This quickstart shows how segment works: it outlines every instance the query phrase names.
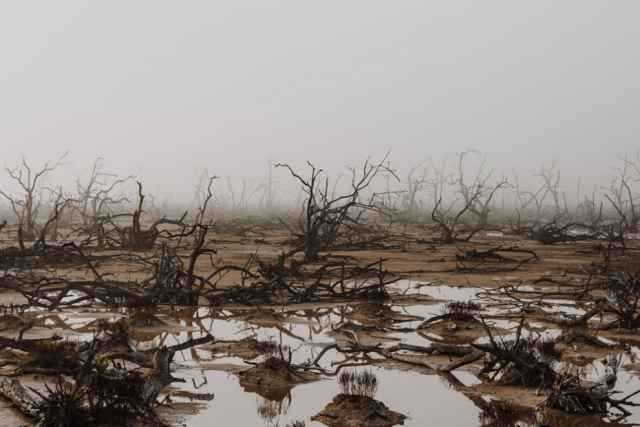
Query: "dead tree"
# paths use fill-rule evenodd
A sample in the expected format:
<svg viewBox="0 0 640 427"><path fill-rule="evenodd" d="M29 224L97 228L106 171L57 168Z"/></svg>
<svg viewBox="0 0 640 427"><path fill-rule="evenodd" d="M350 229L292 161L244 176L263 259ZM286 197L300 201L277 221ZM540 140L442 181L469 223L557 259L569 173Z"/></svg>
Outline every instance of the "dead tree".
<svg viewBox="0 0 640 427"><path fill-rule="evenodd" d="M125 248L133 250L147 250L152 248L160 234L159 226L165 224L178 225L183 227L186 211L181 218L177 220L168 219L163 217L153 222L149 228L145 229L142 227L141 216L144 212L143 208L145 197L143 190L142 183L137 181L138 193L138 200L137 207L131 216L132 220L131 226L121 228L116 226L121 241L121 245Z"/></svg>
<svg viewBox="0 0 640 427"><path fill-rule="evenodd" d="M401 203L402 202L401 207L405 220L411 220L416 218L420 202L419 198L419 194L425 190L429 182L428 178L429 170L428 166L423 163L413 167L407 175L406 180L405 189L402 193ZM391 194L390 189L387 193Z"/></svg>
<svg viewBox="0 0 640 427"><path fill-rule="evenodd" d="M628 273L611 274L608 279L607 298L607 304L606 311L614 315L616 319L600 326L600 329L611 329L615 328L631 330L637 330L640 326L640 314L637 312L640 307L640 273L632 274Z"/></svg>
<svg viewBox="0 0 640 427"><path fill-rule="evenodd" d="M241 182L239 190L234 186L230 176L227 179L227 187L229 207L230 211L235 214L243 214L248 211L251 201L260 190L259 186L254 186L248 181L244 179Z"/></svg>
<svg viewBox="0 0 640 427"><path fill-rule="evenodd" d="M274 166L270 160L268 163L267 172L263 182L257 189L262 192L260 199L260 207L268 212L272 211L276 205L276 186L277 182L273 179L273 170Z"/></svg>
<svg viewBox="0 0 640 427"><path fill-rule="evenodd" d="M596 230L602 226L604 218L603 212L604 204L601 200L599 203L596 201L595 190L594 193L591 197L585 196L582 202L578 205L577 210L581 213L581 217L583 220L591 229Z"/></svg>
<svg viewBox="0 0 640 427"><path fill-rule="evenodd" d="M640 208L637 204L636 197L631 186L631 183L640 179L640 158L637 162L631 161L626 157L623 160L623 166L619 170L619 176L610 184L609 193L604 195L614 209L625 226L626 231L635 233L638 232L640 224ZM638 175L635 179L630 176L631 171L635 171Z"/></svg>
<svg viewBox="0 0 640 427"><path fill-rule="evenodd" d="M522 234L525 223L537 223L543 221L545 215L550 210L547 202L550 197L552 201L551 212L550 214L553 218L560 219L568 216L568 206L565 195L561 191L561 176L554 162L550 167L542 166L540 173L534 176L542 179L542 183L533 190L526 190L521 187L518 175L515 172L513 180L514 185L516 201L518 205L516 212L518 217L516 227L512 227L515 234ZM523 216L527 219L523 222Z"/></svg>
<svg viewBox="0 0 640 427"><path fill-rule="evenodd" d="M64 214L76 201L65 196L61 187L56 191L51 191L52 201L52 205L47 220L41 227L38 234L38 237L34 244L34 247L45 247L47 236L49 236L51 241L58 241L60 222Z"/></svg>
<svg viewBox="0 0 640 427"><path fill-rule="evenodd" d="M200 257L216 253L215 249L206 249L206 238L212 224L205 222L208 206L213 197L212 186L216 176L210 176L208 183L206 193L203 197L201 205L196 215L194 225L183 231L176 236L180 238L187 236L192 236L193 240L187 264L185 265L175 249L170 248L166 245L162 247L161 255L154 266L154 275L147 292L155 296L158 302L187 305L196 305L204 287L208 283L209 279L196 275L196 263Z"/></svg>
<svg viewBox="0 0 640 427"><path fill-rule="evenodd" d="M128 198L123 195L114 195L113 193L121 186L134 177L128 176L124 178L118 178L115 174L104 172L103 167L102 158L97 158L94 163L89 177L86 183L82 183L80 179L76 180L78 207L82 223L85 228L91 228L96 227L100 218L113 213L114 208L128 202Z"/></svg>
<svg viewBox="0 0 640 427"><path fill-rule="evenodd" d="M493 175L493 171L484 172L485 164L485 160L483 159L476 175L471 182L467 181L465 175L465 158L473 152L469 151L465 151L458 154L458 162L456 184L466 206L468 206L468 211L476 217L476 226L481 229L485 229L488 225L492 201L497 191L509 184L507 180L503 179L496 184L492 185L488 184Z"/></svg>
<svg viewBox="0 0 640 427"><path fill-rule="evenodd" d="M615 385L617 366L614 371L610 378L612 383L600 382L591 382L582 380L578 375L570 373L564 373L557 378L547 398L543 403L543 407L559 410L569 414L586 415L596 415L603 416L612 414L614 408L621 413L623 418L632 414L626 407L638 407L640 404L630 399L640 394L640 389L620 399L613 397L615 392L610 389Z"/></svg>
<svg viewBox="0 0 640 427"><path fill-rule="evenodd" d="M507 180L502 180L494 185L488 185L493 172L483 173L484 166L483 162L478 173L471 183L466 180L464 171L465 167L464 162L466 156L471 152L463 152L458 155L457 173L453 177L446 178L443 170L437 171L434 181L432 182L434 193L438 195L431 213L431 218L440 235L437 240L442 243L451 243L468 241L479 232L487 228L492 202L497 192L508 184ZM450 203L448 207L443 208L443 198L445 194L446 186L453 187L453 191L460 195L457 199ZM472 225L466 224L464 220L469 214L473 215L476 219Z"/></svg>
<svg viewBox="0 0 640 427"><path fill-rule="evenodd" d="M523 318L518 327L514 341L504 341L498 338L494 337L489 327L483 321L484 327L489 339L489 344L472 344L473 347L490 355L486 360L481 375L487 375L490 379L500 385L518 385L527 387L550 388L557 377L551 362L559 357L552 341L545 341L540 338L522 337L522 331L524 320Z"/></svg>
<svg viewBox="0 0 640 427"><path fill-rule="evenodd" d="M464 231L465 227L462 221L463 216L469 211L470 204L466 203L455 213L451 213L452 207L444 211L440 209L443 200L439 198L432 211L431 218L440 234L437 240L438 242L447 244L452 243L469 241L475 235L483 229L483 227L477 226L469 230Z"/></svg>
<svg viewBox="0 0 640 427"><path fill-rule="evenodd" d="M362 224L366 213L373 212L381 212L381 208L377 202L378 197L375 193L366 200L364 193L379 175L388 173L396 176L387 164L387 155L380 162L374 163L367 159L359 170L351 168L351 180L350 187L345 193L337 195L335 188L331 189L329 178L325 175L323 170L315 167L311 162L307 162L310 169L309 177L305 178L286 163L278 163L275 167L284 167L301 184L305 197L297 230L290 229L295 239L292 253L303 252L305 261L311 262L318 261L320 252L334 248L346 235L355 230Z"/></svg>
<svg viewBox="0 0 640 427"><path fill-rule="evenodd" d="M210 175L207 173L202 176L196 195L196 199L198 200L198 211L196 214L194 224L205 224L207 221L207 216L209 205L213 202L214 198L213 189L212 190L213 184L219 177L215 175Z"/></svg>
<svg viewBox="0 0 640 427"><path fill-rule="evenodd" d="M550 196L553 202L554 216L560 216L568 214L568 208L566 198L562 192L561 194L561 174L554 161L549 168L543 165L540 172L537 176L543 179L541 190L540 202L542 203L546 198Z"/></svg>
<svg viewBox="0 0 640 427"><path fill-rule="evenodd" d="M53 163L47 162L38 170L34 170L29 164L25 158L23 158L21 164L12 169L6 168L9 177L16 183L20 190L20 194L13 194L0 190L0 194L8 201L16 218L21 238L28 240L32 240L36 238L38 231L38 217L42 203L41 194L43 189L42 185L45 177L59 166L68 154L67 151Z"/></svg>
<svg viewBox="0 0 640 427"><path fill-rule="evenodd" d="M516 210L517 220L511 227L514 234L521 234L523 225L523 215L531 221L536 222L542 220L543 208L544 206L541 197L544 190L544 186L540 187L535 191L530 191L522 189L518 174L514 172L513 183L517 206ZM531 212L534 212L533 217L530 217Z"/></svg>
<svg viewBox="0 0 640 427"><path fill-rule="evenodd" d="M446 171L447 165L446 157L443 161L441 166L436 166L432 159L430 162L430 167L433 173L432 178L428 182L428 187L432 198L431 205L432 209L435 205L442 203L442 200L445 196L445 190L447 183Z"/></svg>

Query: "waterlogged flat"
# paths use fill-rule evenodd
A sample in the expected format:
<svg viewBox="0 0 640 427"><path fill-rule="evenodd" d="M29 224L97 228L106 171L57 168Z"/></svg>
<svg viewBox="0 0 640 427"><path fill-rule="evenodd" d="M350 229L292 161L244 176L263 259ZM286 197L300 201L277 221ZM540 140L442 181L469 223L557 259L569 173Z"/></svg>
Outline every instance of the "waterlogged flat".
<svg viewBox="0 0 640 427"><path fill-rule="evenodd" d="M45 338L56 334L78 341L91 341L99 322L131 319L131 344L140 351L178 344L211 334L218 342L176 352L172 374L185 382L175 382L163 392L162 398L170 398L171 404L158 408L158 413L173 424L194 426L227 425L281 427L302 420L306 426L323 426L318 416L342 391L335 375L338 365L352 362L334 349L322 350L336 344L345 347L355 344L385 349L400 344L423 346L441 342L487 343L486 329L481 323L448 321L431 330L419 328L425 320L445 313L449 302L481 301L478 311L484 316L493 335L505 340L514 339L519 322L514 318L502 318L503 308L508 301L497 298L488 304L480 298L484 288L419 283L412 281L402 281L394 285L393 299L384 302L329 303L252 307L239 305L213 308L171 310L167 307L149 317L120 310L110 311L104 308L69 310L59 313L34 313L40 324L27 332L24 337ZM486 407L493 398L522 406L522 413L515 414L520 426L535 426L535 408L545 397L534 390L482 384L476 375L480 368L480 362L466 366L452 375L440 373L431 368L441 368L452 361L448 356L411 354L389 361L372 358L366 366L347 367L352 373L367 370L374 374L378 382L375 398L390 410L406 417L401 425L481 426L494 424ZM635 347L626 352L621 348L604 350L592 349L590 358L584 368L585 375L596 379L604 369L597 359L612 354L625 353L615 389L625 395L640 389L640 378L636 375L639 352ZM306 365L322 355L319 365L327 374L305 375L304 379L289 378L288 383L282 384L258 376L248 381L246 373L269 358L285 359L296 365ZM600 418L571 416L551 411L552 425L602 426ZM540 336L546 339L556 338L561 331L530 320L523 330L523 336ZM555 302L552 312L567 315L581 315L585 311L561 298ZM8 423L14 427L17 415L6 407L0 409ZM640 412L634 412L625 422L640 422ZM16 335L8 321L5 336ZM617 341L604 339L611 345Z"/></svg>

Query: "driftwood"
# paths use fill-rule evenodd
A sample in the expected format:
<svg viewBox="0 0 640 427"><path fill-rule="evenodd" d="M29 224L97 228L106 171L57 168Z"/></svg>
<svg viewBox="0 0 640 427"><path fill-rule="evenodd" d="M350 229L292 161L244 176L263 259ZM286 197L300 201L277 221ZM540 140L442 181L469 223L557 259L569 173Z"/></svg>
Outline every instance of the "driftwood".
<svg viewBox="0 0 640 427"><path fill-rule="evenodd" d="M20 412L31 418L35 418L37 415L37 411L35 410L35 406L41 399L29 389L24 386L16 379L0 376L0 395L11 402Z"/></svg>
<svg viewBox="0 0 640 427"><path fill-rule="evenodd" d="M464 251L460 254L456 255L456 271L466 273L490 273L514 271L526 264L530 262L539 261L539 257L534 251L517 247L509 247L497 246L499 247L483 250L473 249ZM506 256L506 254L523 255L527 256L518 258L510 256Z"/></svg>

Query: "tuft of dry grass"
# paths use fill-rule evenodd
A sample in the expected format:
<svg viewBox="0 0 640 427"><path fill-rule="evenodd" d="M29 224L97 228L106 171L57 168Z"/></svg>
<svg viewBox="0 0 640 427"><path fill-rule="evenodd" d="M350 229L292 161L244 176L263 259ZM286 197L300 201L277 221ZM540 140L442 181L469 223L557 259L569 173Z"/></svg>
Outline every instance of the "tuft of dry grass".
<svg viewBox="0 0 640 427"><path fill-rule="evenodd" d="M481 310L481 306L477 303L470 301L453 301L446 304L445 309L445 314L450 318L461 321L470 320L474 319L474 314Z"/></svg>
<svg viewBox="0 0 640 427"><path fill-rule="evenodd" d="M339 375L338 380L342 393L346 395L350 395L363 396L371 398L374 397L378 387L378 382L376 377L369 369L361 372L345 371Z"/></svg>

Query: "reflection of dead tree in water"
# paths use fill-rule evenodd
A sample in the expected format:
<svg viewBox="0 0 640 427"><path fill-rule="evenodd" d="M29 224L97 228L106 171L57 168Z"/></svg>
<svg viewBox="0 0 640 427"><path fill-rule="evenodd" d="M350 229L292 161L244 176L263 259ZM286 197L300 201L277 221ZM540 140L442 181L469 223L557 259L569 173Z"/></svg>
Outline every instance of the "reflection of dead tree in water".
<svg viewBox="0 0 640 427"><path fill-rule="evenodd" d="M379 345L363 345L356 342L343 346L334 343L325 347L318 353L315 359L304 365L305 370L321 373L326 376L337 376L345 368L371 365L376 362L392 361L428 369L435 372L451 372L462 366L472 363L482 358L484 353L466 345L459 345L432 343L428 346L400 343L387 347ZM406 353L412 353L425 356L448 356L458 358L445 366L439 368L425 362L406 357ZM321 361L331 351L335 351L345 356L344 362L332 362L332 369L326 369L321 366Z"/></svg>
<svg viewBox="0 0 640 427"><path fill-rule="evenodd" d="M524 425L536 425L536 417L535 410L521 407L514 403L500 400L487 400L479 394L463 384L459 379L449 372L441 372L438 377L450 387L460 393L471 401L481 412L479 416L482 427L504 427L520 425L518 422L524 422Z"/></svg>

